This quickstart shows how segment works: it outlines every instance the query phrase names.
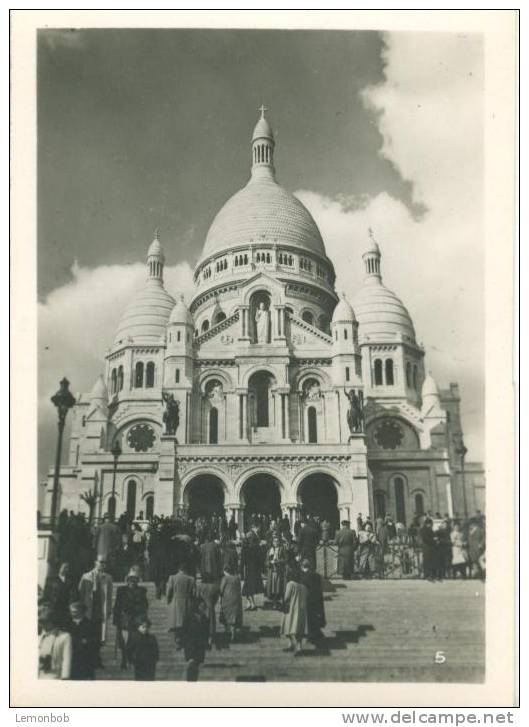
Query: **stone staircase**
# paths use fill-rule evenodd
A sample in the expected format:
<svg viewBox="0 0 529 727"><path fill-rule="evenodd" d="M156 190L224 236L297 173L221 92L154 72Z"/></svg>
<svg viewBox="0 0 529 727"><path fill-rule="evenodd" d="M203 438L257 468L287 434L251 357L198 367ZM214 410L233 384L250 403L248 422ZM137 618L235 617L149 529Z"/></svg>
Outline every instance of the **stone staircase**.
<svg viewBox="0 0 529 727"><path fill-rule="evenodd" d="M208 652L200 671L199 681L297 681L478 682L483 680L485 659L484 583L476 581L447 581L439 584L422 581L334 581L327 584L325 600L327 622L325 647L318 649L307 643L300 658L284 652L287 641L279 636L281 613L261 608L255 612L244 612L244 627L237 644L227 644L222 627L218 623L219 645ZM153 584L148 583L149 615L161 650L156 677L160 680L184 680L185 663L182 651L176 653L172 634L166 631L165 602L156 600ZM105 668L96 675L100 680L133 680L133 669L121 670L119 656L115 651L115 629L111 626L109 640L101 652Z"/></svg>

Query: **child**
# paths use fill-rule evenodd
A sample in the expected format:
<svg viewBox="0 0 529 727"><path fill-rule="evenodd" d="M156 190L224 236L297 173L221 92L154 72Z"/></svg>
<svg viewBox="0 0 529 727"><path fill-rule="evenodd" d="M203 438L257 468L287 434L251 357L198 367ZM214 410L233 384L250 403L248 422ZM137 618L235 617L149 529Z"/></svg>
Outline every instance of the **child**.
<svg viewBox="0 0 529 727"><path fill-rule="evenodd" d="M239 576L234 574L234 569L229 566L224 568L224 575L221 581L220 586L221 606L220 619L226 629L229 633L231 641L235 640L236 630L242 627L242 605L241 582Z"/></svg>
<svg viewBox="0 0 529 727"><path fill-rule="evenodd" d="M193 602L184 627L183 638L184 657L187 663L186 668L186 681L198 681L199 667L205 660L206 650L208 646L210 622L208 611L208 607L204 600L200 598L195 598Z"/></svg>
<svg viewBox="0 0 529 727"><path fill-rule="evenodd" d="M130 659L134 666L135 680L146 681L155 680L156 665L159 658L159 651L156 637L150 633L150 629L151 623L146 616L138 620L138 628L131 641L129 648Z"/></svg>

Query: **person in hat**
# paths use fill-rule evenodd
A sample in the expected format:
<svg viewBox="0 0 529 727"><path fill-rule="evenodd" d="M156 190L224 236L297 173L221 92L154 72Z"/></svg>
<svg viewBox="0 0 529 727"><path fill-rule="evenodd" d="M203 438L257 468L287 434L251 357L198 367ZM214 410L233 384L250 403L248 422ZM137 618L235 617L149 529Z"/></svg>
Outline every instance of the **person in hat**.
<svg viewBox="0 0 529 727"><path fill-rule="evenodd" d="M98 667L103 667L99 654L101 646L106 640L108 622L112 608L113 580L106 568L106 561L103 555L98 555L93 569L82 575L78 588L79 599L85 606L87 618L92 621L96 630L98 641Z"/></svg>
<svg viewBox="0 0 529 727"><path fill-rule="evenodd" d="M193 603L196 593L196 588L195 579L188 574L188 567L186 563L181 563L177 573L169 576L166 589L167 611L167 622L168 630L174 633L176 650L181 650L183 645L182 641L185 625ZM208 622L208 634L209 632L209 620Z"/></svg>
<svg viewBox="0 0 529 727"><path fill-rule="evenodd" d="M315 644L321 641L323 637L321 630L326 625L324 605L323 588L323 579L312 567L311 563L308 559L304 559L301 563L301 568L300 583L307 588L307 628L308 640Z"/></svg>
<svg viewBox="0 0 529 727"><path fill-rule="evenodd" d="M96 630L92 622L86 618L86 610L83 603L77 601L70 604L69 609L70 621L68 629L72 639L72 653L71 674L70 678L73 680L91 680L95 679L95 672L97 665L98 641Z"/></svg>
<svg viewBox="0 0 529 727"><path fill-rule="evenodd" d="M345 581L351 578L354 570L354 563L355 551L358 544L358 540L355 531L350 529L350 520L343 520L341 524L341 528L335 536L335 542L338 548L338 571L342 576Z"/></svg>
<svg viewBox="0 0 529 727"><path fill-rule="evenodd" d="M138 619L147 615L148 609L147 593L146 588L139 586L140 574L138 566L133 566L126 577L124 585L118 587L113 610L113 623L117 630L116 639L117 646L121 652L121 668L125 670L128 666L128 645L137 629Z"/></svg>

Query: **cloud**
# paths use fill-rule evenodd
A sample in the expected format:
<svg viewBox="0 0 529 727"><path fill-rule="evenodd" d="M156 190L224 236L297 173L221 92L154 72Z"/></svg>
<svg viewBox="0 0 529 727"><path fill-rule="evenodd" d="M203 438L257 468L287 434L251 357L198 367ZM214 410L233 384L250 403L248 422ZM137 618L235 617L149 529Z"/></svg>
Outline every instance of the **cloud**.
<svg viewBox="0 0 529 727"><path fill-rule="evenodd" d="M53 462L56 433L56 414L49 397L57 390L59 381L65 374L71 383L71 389L74 394L90 391L98 375L104 371L105 349L111 345L116 328L127 305L144 283L146 275L145 264L100 266L92 269L80 267L74 262L71 282L51 292L44 302L38 305L39 397L38 417L39 427L39 474L41 479ZM188 299L193 288L191 267L186 263L164 269L165 287L175 297L181 292Z"/></svg>
<svg viewBox="0 0 529 727"><path fill-rule="evenodd" d="M470 457L483 458L484 416L484 313L483 280L484 271L482 174L482 48L479 36L397 33L385 35L385 81L379 85L362 90L362 98L367 111L373 114L383 139L380 154L391 162L403 178L412 184L414 204L425 209L421 215L385 192L369 199L349 200L345 194L334 200L307 190L299 190L296 194L310 210L319 226L338 274L337 289L347 291L351 301L363 278L361 254L367 242L367 230L371 226L381 247L384 282L400 296L412 315L418 338L426 348L426 364L443 387L451 381L459 381L461 387L463 424Z"/></svg>

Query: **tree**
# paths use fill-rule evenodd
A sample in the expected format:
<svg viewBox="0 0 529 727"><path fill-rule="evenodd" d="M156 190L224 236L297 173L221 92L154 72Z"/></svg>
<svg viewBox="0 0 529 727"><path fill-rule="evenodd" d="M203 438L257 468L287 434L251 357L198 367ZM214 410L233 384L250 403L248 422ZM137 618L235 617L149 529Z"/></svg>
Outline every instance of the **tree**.
<svg viewBox="0 0 529 727"><path fill-rule="evenodd" d="M94 515L95 507L99 499L99 495L95 492L90 489L81 495L81 499L88 505L89 509L89 516L88 521L90 526L92 524Z"/></svg>

